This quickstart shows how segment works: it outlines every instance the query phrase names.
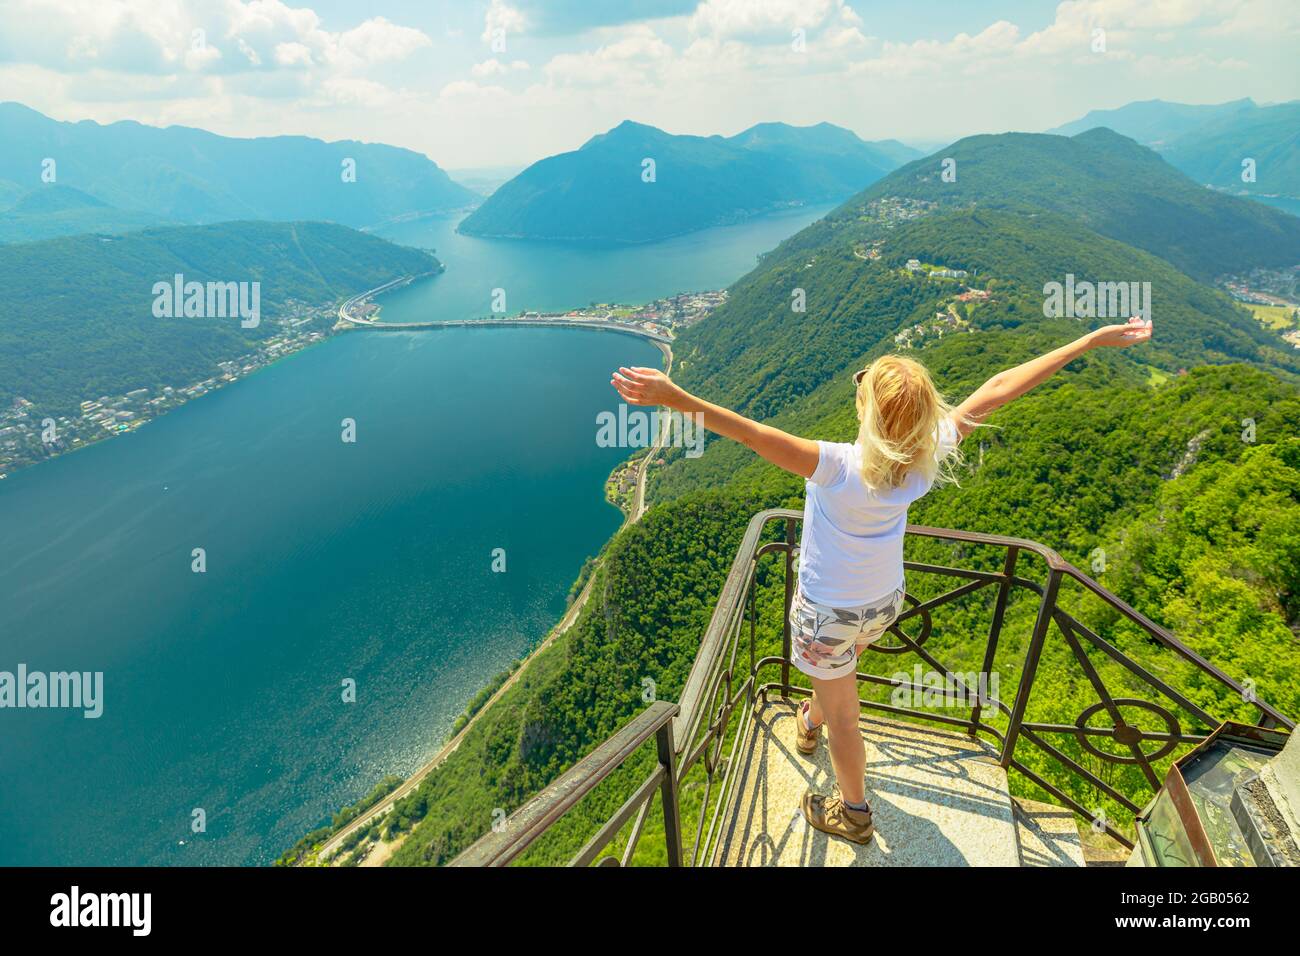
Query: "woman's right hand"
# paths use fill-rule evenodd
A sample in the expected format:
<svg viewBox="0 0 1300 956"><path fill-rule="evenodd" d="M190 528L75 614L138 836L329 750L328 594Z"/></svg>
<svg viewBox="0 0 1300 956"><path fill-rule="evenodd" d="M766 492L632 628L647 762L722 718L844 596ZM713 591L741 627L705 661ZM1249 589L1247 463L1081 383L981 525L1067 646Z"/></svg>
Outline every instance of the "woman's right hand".
<svg viewBox="0 0 1300 956"><path fill-rule="evenodd" d="M1150 340L1152 333L1152 325L1141 317L1133 316L1127 323L1104 326L1093 331L1086 336L1090 347L1126 347Z"/></svg>

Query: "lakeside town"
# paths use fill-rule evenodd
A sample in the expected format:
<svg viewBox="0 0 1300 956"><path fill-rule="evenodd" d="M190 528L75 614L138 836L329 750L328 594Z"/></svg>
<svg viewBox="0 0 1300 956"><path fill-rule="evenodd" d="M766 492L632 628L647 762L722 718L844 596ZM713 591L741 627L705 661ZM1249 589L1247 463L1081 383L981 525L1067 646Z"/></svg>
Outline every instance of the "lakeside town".
<svg viewBox="0 0 1300 956"><path fill-rule="evenodd" d="M339 304L324 306L290 302L275 320L280 327L252 352L217 364L213 375L185 386L142 387L120 395L89 396L80 403L79 414L43 414L32 401L19 395L0 411L0 480L25 467L110 437L130 433L177 406L253 374L273 362L348 329L347 325L337 323ZM727 299L724 290L682 293L641 305L599 303L562 313L520 312L519 320L561 318L609 321L636 326L657 335L670 337L677 331L696 323ZM383 306L365 295L347 302L348 315L374 320Z"/></svg>
<svg viewBox="0 0 1300 956"><path fill-rule="evenodd" d="M654 334L671 337L682 330L698 323L727 300L727 290L682 293L637 306L594 302L589 308L557 313L523 312L520 317L524 319L555 319L559 318L612 321L635 326Z"/></svg>
<svg viewBox="0 0 1300 956"><path fill-rule="evenodd" d="M0 479L22 468L110 437L130 433L173 408L247 376L288 355L328 337L334 309L289 300L274 321L279 327L273 334L258 343L256 350L217 364L213 375L186 386L139 387L124 394L89 397L80 402L79 414L42 414L34 403L19 395L0 412Z"/></svg>
<svg viewBox="0 0 1300 956"><path fill-rule="evenodd" d="M941 338L947 333L971 331L971 319L978 305L992 300L992 292L988 289L982 289L966 283L969 273L965 270L922 263L914 258L908 260L904 268L908 273L923 276L931 280L956 280L955 285L960 289L944 307L930 318L900 330L894 337L895 346L901 349L918 349L931 337Z"/></svg>
<svg viewBox="0 0 1300 956"><path fill-rule="evenodd" d="M1247 306L1261 323L1276 330L1295 348L1300 349L1300 264L1289 268L1273 269L1258 268L1245 275L1229 275L1219 280L1219 285L1235 299Z"/></svg>

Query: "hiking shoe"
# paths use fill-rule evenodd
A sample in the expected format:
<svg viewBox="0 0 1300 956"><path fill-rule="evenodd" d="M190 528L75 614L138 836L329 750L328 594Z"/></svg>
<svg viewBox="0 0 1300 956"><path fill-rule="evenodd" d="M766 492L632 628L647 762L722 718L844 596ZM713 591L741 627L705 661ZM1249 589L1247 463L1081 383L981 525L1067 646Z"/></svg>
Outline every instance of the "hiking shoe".
<svg viewBox="0 0 1300 956"><path fill-rule="evenodd" d="M871 810L859 811L846 806L838 792L828 797L809 790L803 797L802 808L807 822L815 828L833 836L837 836L858 844L866 844L872 839L874 832Z"/></svg>
<svg viewBox="0 0 1300 956"><path fill-rule="evenodd" d="M810 731L806 729L805 716L808 710L808 705L806 701L801 704L796 713L796 729L795 740L796 748L801 754L810 755L815 753L820 738L821 724Z"/></svg>

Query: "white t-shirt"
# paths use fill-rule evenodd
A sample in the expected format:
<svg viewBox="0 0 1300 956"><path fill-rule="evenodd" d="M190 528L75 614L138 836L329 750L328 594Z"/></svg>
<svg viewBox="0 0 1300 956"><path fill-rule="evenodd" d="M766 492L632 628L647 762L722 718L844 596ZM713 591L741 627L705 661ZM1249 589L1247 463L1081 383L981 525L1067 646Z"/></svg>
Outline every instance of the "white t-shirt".
<svg viewBox="0 0 1300 956"><path fill-rule="evenodd" d="M903 548L908 506L933 486L919 471L912 471L899 487L872 494L861 481L861 450L856 443L818 442L820 454L817 468L806 484L806 501L800 549L799 585L807 601L845 609L871 603L904 586ZM937 456L941 461L960 440L954 424L948 419L941 421Z"/></svg>

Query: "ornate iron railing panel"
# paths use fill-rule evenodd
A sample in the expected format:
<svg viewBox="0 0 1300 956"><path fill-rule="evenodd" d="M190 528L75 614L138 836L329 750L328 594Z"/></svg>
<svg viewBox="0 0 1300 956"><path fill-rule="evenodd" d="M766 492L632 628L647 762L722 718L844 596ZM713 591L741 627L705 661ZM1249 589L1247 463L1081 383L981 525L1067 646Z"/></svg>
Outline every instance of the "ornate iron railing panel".
<svg viewBox="0 0 1300 956"><path fill-rule="evenodd" d="M1136 814L1148 795L1127 792L1102 776L1119 767L1138 767L1146 791L1155 792L1163 778L1155 764L1205 739L1221 720L1061 606L1061 586L1074 585L1116 619L1128 622L1160 648L1254 708L1260 726L1292 728L1293 722L1182 644L1177 638L1061 558L1054 550L1024 539L909 524L908 537L1000 551L1000 571L908 560L907 606L882 639L861 656L860 684L924 694L925 683L870 672L872 662L908 655L924 664L943 687L953 687L962 706L939 711L863 698L863 709L955 727L993 740L1003 763L1127 847L1133 844L1112 819L1098 817L1062 787L1072 778L1113 801L1129 814ZM517 857L549 826L653 735L659 746L657 767L571 862L625 865L632 859L657 792L663 803L670 864L707 865L717 862L733 789L738 750L748 738L755 702L774 694L789 698L808 695L808 688L792 682L789 610L795 587L800 511L774 509L756 514L746 529L677 705L655 704L512 816L501 834L489 834L455 862L464 864L505 863ZM997 674L1011 603L1024 595L1036 602L1010 705L970 685L971 672L951 669L929 645L936 632L936 615L966 599L992 592L988 626L979 638L982 677ZM1096 699L1067 724L1028 719L1036 676L1046 650L1057 663L1072 662ZM760 601L771 603L780 592L780 653L759 656L760 633L773 640L771 617L760 620ZM1164 701L1115 692L1088 650L1118 673ZM699 815L690 827L679 817L678 792L687 783L702 789ZM922 599L912 593L912 583L933 577L954 580L952 588ZM634 820L620 858L599 855ZM1026 558L1042 562L1046 577L1041 583L1019 571ZM1062 749L1062 741L1072 742L1096 767L1090 768ZM1028 765L1032 753L1047 757L1050 771ZM689 851L682 850L683 826L692 831ZM1178 712L1199 725L1186 727Z"/></svg>

